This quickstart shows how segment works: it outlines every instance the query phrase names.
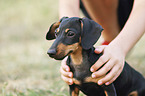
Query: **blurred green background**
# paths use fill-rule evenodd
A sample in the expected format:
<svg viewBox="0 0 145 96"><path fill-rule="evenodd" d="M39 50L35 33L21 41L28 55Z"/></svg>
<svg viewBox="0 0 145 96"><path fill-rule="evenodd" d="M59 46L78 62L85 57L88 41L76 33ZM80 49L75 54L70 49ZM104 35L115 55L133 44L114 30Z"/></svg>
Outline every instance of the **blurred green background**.
<svg viewBox="0 0 145 96"><path fill-rule="evenodd" d="M48 49L52 43L52 42L45 40L45 35L49 27L53 22L58 21L58 0L0 0L0 96L68 96L68 88L66 84L61 80L59 70L60 65L60 61L56 61L52 59L46 54ZM145 35L142 38L132 50L127 57L127 61L136 69L142 73L145 77Z"/></svg>

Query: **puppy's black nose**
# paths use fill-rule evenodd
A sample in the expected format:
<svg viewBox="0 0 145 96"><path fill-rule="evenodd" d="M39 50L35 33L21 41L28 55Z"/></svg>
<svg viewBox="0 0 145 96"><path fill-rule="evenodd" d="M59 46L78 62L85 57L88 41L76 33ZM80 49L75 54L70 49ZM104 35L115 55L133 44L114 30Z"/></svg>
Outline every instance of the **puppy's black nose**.
<svg viewBox="0 0 145 96"><path fill-rule="evenodd" d="M47 53L49 56L55 55L56 54L56 50L54 49L49 49Z"/></svg>

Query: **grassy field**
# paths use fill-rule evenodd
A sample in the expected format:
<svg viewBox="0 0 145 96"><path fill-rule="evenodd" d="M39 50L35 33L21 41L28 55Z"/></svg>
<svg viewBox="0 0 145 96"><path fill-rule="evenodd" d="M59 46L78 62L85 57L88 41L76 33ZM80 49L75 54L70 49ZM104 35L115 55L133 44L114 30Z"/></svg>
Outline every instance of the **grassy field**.
<svg viewBox="0 0 145 96"><path fill-rule="evenodd" d="M52 23L58 20L58 0L41 0L43 1L37 0L0 0L0 96L68 96L68 88L66 84L61 80L59 70L60 65L60 61L56 61L52 59L50 59L46 53L52 42L46 41L45 39L45 35L48 28ZM141 72L145 77L145 35L133 49L127 57L127 61L136 69Z"/></svg>

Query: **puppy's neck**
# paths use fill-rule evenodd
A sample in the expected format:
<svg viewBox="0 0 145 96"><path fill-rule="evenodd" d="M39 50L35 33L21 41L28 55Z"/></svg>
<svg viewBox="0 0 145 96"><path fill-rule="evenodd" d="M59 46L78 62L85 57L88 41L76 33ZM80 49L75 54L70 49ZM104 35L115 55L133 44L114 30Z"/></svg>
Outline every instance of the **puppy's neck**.
<svg viewBox="0 0 145 96"><path fill-rule="evenodd" d="M70 54L72 62L74 63L72 64L79 65L81 64L83 60L82 53L82 47L79 45L77 49L72 53Z"/></svg>

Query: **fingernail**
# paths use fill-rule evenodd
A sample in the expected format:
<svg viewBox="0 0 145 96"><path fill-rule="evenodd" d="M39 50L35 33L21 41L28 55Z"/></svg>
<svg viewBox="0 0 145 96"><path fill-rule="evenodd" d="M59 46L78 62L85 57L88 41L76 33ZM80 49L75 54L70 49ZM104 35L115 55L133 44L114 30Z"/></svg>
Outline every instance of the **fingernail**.
<svg viewBox="0 0 145 96"><path fill-rule="evenodd" d="M72 85L72 80L69 80L69 84Z"/></svg>
<svg viewBox="0 0 145 96"><path fill-rule="evenodd" d="M72 74L69 74L69 77L72 77Z"/></svg>
<svg viewBox="0 0 145 96"><path fill-rule="evenodd" d="M98 85L102 85L102 81L98 81Z"/></svg>
<svg viewBox="0 0 145 96"><path fill-rule="evenodd" d="M92 76L92 78L95 78L96 77L93 73Z"/></svg>
<svg viewBox="0 0 145 96"><path fill-rule="evenodd" d="M106 83L105 84L105 85L109 85L109 82L108 82Z"/></svg>
<svg viewBox="0 0 145 96"><path fill-rule="evenodd" d="M69 72L69 70L70 69L66 68L66 71Z"/></svg>
<svg viewBox="0 0 145 96"><path fill-rule="evenodd" d="M89 70L92 72L94 72L94 69L92 68Z"/></svg>
<svg viewBox="0 0 145 96"><path fill-rule="evenodd" d="M99 49L95 49L95 51L99 51L100 53L101 49L97 48Z"/></svg>

